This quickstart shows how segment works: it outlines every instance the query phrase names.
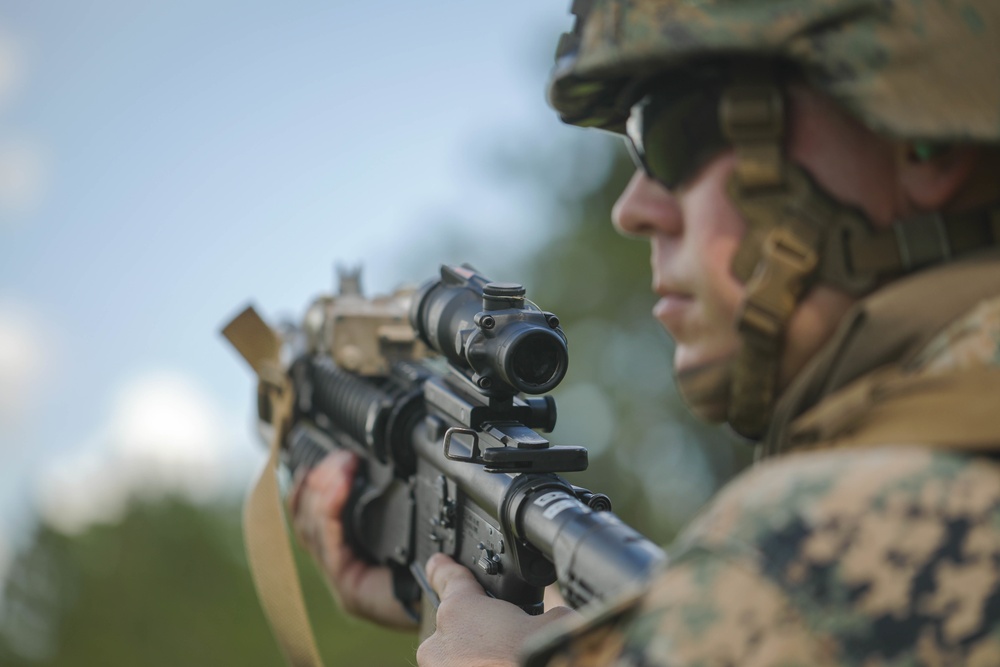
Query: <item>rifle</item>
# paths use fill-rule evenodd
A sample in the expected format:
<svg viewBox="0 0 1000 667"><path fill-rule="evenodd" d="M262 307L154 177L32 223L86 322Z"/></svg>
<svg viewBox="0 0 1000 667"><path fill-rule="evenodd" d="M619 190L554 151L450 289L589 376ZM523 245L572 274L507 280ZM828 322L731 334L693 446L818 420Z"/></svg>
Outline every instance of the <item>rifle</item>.
<svg viewBox="0 0 1000 667"><path fill-rule="evenodd" d="M437 601L423 568L430 555L442 551L468 567L489 595L517 604L529 614L541 614L544 588L557 581L567 603L577 608L596 601L606 601L643 584L666 561L662 550L614 516L608 497L573 485L559 474L587 469L586 448L553 445L538 433L554 429L557 406L548 392L562 381L568 366L567 342L557 317L527 301L522 285L492 282L466 265L459 267L442 266L440 276L417 288L370 300L361 297L358 275L341 275L341 294L316 298L300 327L286 325L280 338L248 308L223 331L259 374L258 410L262 432L289 473L310 468L335 448L347 448L360 456L361 463L343 516L348 542L361 557L392 570L394 595L408 611L422 603L422 635L432 632ZM280 362L282 345L287 363Z"/></svg>

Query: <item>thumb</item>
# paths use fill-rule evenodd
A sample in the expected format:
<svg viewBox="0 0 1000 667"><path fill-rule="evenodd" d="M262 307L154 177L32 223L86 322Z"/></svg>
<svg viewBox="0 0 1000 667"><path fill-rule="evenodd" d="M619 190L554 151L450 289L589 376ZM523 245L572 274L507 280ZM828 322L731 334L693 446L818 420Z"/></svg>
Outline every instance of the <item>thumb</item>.
<svg viewBox="0 0 1000 667"><path fill-rule="evenodd" d="M446 599L470 595L475 596L485 596L484 590L469 570L444 554L438 553L430 557L426 565L426 572L429 583L443 604Z"/></svg>

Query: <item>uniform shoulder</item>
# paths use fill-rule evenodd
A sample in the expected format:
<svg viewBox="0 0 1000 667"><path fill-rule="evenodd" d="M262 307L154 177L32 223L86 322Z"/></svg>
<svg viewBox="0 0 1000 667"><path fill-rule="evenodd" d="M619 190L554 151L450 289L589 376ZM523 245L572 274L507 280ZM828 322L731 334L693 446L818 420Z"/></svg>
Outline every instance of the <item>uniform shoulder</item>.
<svg viewBox="0 0 1000 667"><path fill-rule="evenodd" d="M709 554L668 568L642 595L589 618L584 617L569 631L536 644L536 650L525 663L525 667L693 667L712 665L744 665L756 667L832 667L839 664L829 646L819 641L787 595L778 587L740 564Z"/></svg>
<svg viewBox="0 0 1000 667"><path fill-rule="evenodd" d="M804 534L835 526L844 526L874 514L900 520L896 525L903 526L922 517L942 521L998 519L1000 508L1000 463L990 458L943 451L919 446L884 446L875 448L830 450L798 453L763 462L733 480L679 538L673 549L676 558L693 549L723 550L756 559L773 557L772 542L781 536L790 541L797 532Z"/></svg>
<svg viewBox="0 0 1000 667"><path fill-rule="evenodd" d="M641 598L585 623L535 664L553 667L602 665L655 667L720 664L753 665L757 667L884 664L1000 664L1000 466L990 459L901 446L795 454L762 464L733 481L671 548L672 562Z"/></svg>
<svg viewBox="0 0 1000 667"><path fill-rule="evenodd" d="M678 543L677 562L700 562L708 555L736 562L780 590L816 639L832 649L838 660L853 665L875 657L894 664L935 659L942 664L973 664L973 657L990 656L986 664L1000 664L1000 488L1000 466L992 459L915 447L889 446L872 449L837 450L793 455L758 467L728 488Z"/></svg>

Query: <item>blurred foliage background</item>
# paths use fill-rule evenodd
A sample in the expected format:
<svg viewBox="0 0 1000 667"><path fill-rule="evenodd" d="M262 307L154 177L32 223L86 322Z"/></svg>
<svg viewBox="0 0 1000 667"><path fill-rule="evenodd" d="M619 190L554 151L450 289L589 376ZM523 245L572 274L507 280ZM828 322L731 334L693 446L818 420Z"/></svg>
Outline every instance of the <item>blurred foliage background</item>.
<svg viewBox="0 0 1000 667"><path fill-rule="evenodd" d="M287 302L306 304L316 295L296 291L338 260L339 242L369 223L327 208L350 199L350 172L381 167L395 156L391 149L341 155L294 126L260 140L283 150L298 143L317 147L308 168L298 172L276 161L222 202L208 179L225 165L255 161L258 143L236 144L241 126L256 138L270 117L256 75L273 83L293 76L272 63L270 14L255 6L190 3L159 36L154 54L160 78L150 77L141 58L127 73L129 100L109 114L96 102L85 119L69 113L64 137L83 144L75 159L97 179L74 184L84 193L52 209L67 257L77 257L84 269L56 277L46 289L72 296L74 310L95 312L93 329L69 329L85 350L99 337L117 357L151 355L155 346L201 370L207 386L223 387L216 364L246 386L245 407L249 415L253 393L248 372L212 330L238 295L252 293L267 307L281 295ZM531 300L558 314L569 339L571 362L568 377L554 393L560 411L553 441L589 447L592 467L572 481L609 495L619 515L658 542L668 542L719 486L748 463L748 452L719 429L699 425L687 414L670 379L670 340L653 319L647 246L618 237L609 223L610 209L633 170L617 138L565 130L549 112L545 126L512 121L490 127L479 120L464 166L490 184L478 203L442 206L439 212L415 211L398 219L399 237L373 228L358 247L372 248L378 276L392 271L415 283L431 277L438 264L470 262L494 280L522 282ZM0 666L37 667L280 665L281 657L258 606L242 549L239 495L138 494L123 511L69 531L39 506L26 521L28 537L7 545L0 529L0 556L10 561L0 596ZM381 630L339 614L314 566L299 555L303 586L322 652L331 665L374 667L414 664L415 636ZM240 106L261 112L229 122L228 107L188 145L169 133L160 138L185 154L179 156L146 149L164 127L144 128L144 113L177 101L162 80L214 90L223 73ZM151 190L120 193L109 187L110 204L96 207L98 223L119 211L144 253L120 257L107 250L117 227L93 231L74 217L114 163L152 174ZM77 396L94 392L111 362L93 349L80 365L82 389L62 387L73 401L54 394L63 430L77 434L78 423L95 409ZM38 255L7 245L33 273L21 275L0 263L0 278L40 279L62 267L44 264L52 254L27 223L0 230ZM293 67L318 69L319 47L328 41L324 24L304 10L288 27L309 37L282 42L282 48L297 53ZM272 97L282 109L306 105L301 120L338 110L315 91L339 92L333 72L323 70L325 78ZM88 300L103 284L89 282L91 265L114 285L136 284L130 307ZM544 26L526 59L539 81L550 62L558 27ZM390 170L382 200L363 195L360 205L378 209L400 206L407 173ZM395 129L418 141L425 119L384 102L369 110L403 122ZM105 74L119 53L108 45L88 67L109 87L119 80ZM399 140L342 124L323 130L368 142ZM202 111L197 95L189 96L182 110L162 117L191 125ZM162 176L191 170L205 186L180 192ZM389 50L385 58L369 57L382 81L398 70L399 55ZM398 20L386 24L399 42L419 16L393 9ZM158 14L130 6L116 11L157 31ZM260 55L254 70L237 57L236 40L247 38ZM45 454L65 460L60 483L77 472L67 443ZM218 245L249 238L243 257L225 260ZM59 16L68 35L79 21L100 23L98 12ZM205 73L198 68L217 50L228 53L224 70ZM190 51L185 67L175 71L165 54L177 45ZM268 200L255 224L267 226L258 236L243 231L262 197ZM433 78L401 76L414 89L435 91ZM165 315L165 304L184 312L183 332L165 330L181 318ZM280 257L284 284L268 274L273 267L259 257ZM455 2L445 11L456 21L473 21L457 14L472 5ZM85 89L74 70L63 85L74 94ZM444 89L463 104L462 81L451 81ZM532 84L531 108L544 112L539 86ZM115 139L122 141L113 162L99 162ZM78 249L75 233L94 243L98 250ZM147 285L155 284L170 298L151 299ZM174 233L179 220L204 234ZM486 37L453 30L461 38L476 44ZM102 467L91 469L89 484L101 484ZM334 13L329 22L345 17L314 3L309 11ZM140 52L145 45L133 35L125 46ZM203 224L191 216L206 212L217 223ZM437 149L432 139L417 148L427 155ZM217 48L217 29L232 41ZM20 13L0 2L0 16ZM121 147L141 139L137 154ZM497 115L517 117L517 109L505 108ZM3 85L4 50L0 47L0 81ZM123 134L120 128L129 121L140 125ZM515 209L526 219L504 220ZM15 464L6 483L18 482ZM153 241L137 237L152 228ZM356 112L353 100L337 102ZM158 162L180 165L171 172ZM313 266L316 255L329 265Z"/></svg>
<svg viewBox="0 0 1000 667"><path fill-rule="evenodd" d="M497 150L494 165L505 187L530 191L554 232L545 247L527 247L515 263L476 251L475 233L456 231L443 252L440 246L415 249L414 254L437 253L450 262L473 256L483 259L479 268L496 279L523 281L531 299L559 314L570 342L571 371L555 393L560 412L554 441L591 447L591 469L573 480L611 496L618 514L657 541L667 542L720 484L747 463L747 454L722 431L697 424L685 411L670 380L670 342L650 316L649 270L646 244L621 240L609 223L610 208L632 171L616 142L571 142L534 155L528 136L512 152ZM160 502L135 502L118 524L95 526L69 537L40 522L29 547L17 556L4 592L5 610L0 627L0 664L25 666L140 665L155 666L240 664L245 666L282 664L280 655L256 603L241 543L238 499L200 505L170 497ZM315 569L302 557L303 585L323 653L333 665L413 665L414 636L381 630L339 614ZM455 229L475 230L472 219Z"/></svg>

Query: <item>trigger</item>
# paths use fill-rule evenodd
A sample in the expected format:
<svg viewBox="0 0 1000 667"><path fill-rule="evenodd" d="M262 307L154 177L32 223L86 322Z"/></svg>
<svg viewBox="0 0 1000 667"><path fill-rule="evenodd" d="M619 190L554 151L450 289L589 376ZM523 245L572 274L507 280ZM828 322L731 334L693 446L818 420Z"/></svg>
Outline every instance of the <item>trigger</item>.
<svg viewBox="0 0 1000 667"><path fill-rule="evenodd" d="M410 566L410 571L412 574L423 595L423 599L432 606L435 611L440 605L440 600L438 596L431 586L423 569L414 562Z"/></svg>

